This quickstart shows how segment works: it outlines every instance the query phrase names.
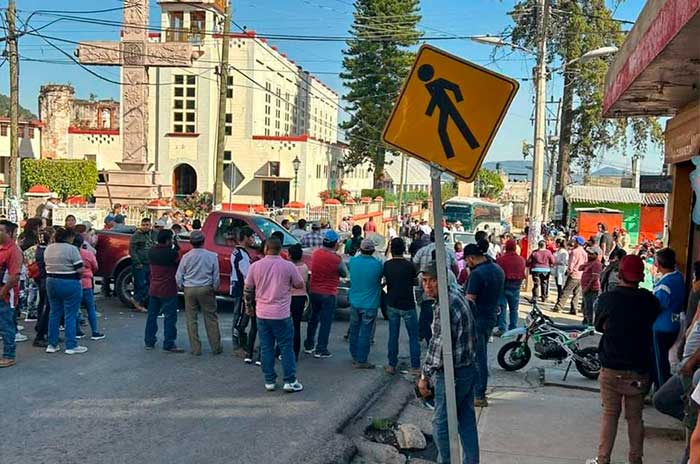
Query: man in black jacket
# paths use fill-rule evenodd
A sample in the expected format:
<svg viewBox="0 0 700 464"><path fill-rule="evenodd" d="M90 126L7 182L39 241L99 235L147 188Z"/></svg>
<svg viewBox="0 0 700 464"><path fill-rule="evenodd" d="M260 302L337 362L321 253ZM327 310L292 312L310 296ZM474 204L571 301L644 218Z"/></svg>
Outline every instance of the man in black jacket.
<svg viewBox="0 0 700 464"><path fill-rule="evenodd" d="M644 277L644 263L637 255L627 255L620 260L618 276L619 281L615 290L603 293L598 298L595 311L596 317L595 326L597 330L603 333L599 348L599 356L602 367L599 379L603 406L598 454L596 464L609 464L618 426L618 422L624 400L630 447L628 459L629 464L642 464L644 432L642 417L644 398L650 387L650 373L653 365L652 344L652 326L660 311L660 304L650 291L638 288Z"/></svg>

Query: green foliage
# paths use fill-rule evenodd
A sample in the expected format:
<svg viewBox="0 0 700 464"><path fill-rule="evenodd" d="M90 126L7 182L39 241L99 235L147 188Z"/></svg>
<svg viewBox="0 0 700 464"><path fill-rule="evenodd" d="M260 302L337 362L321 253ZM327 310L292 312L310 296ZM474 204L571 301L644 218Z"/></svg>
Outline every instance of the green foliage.
<svg viewBox="0 0 700 464"><path fill-rule="evenodd" d="M177 201L176 204L177 208L186 212L191 210L193 217L198 218L207 217L205 216L213 210L213 197L212 193L206 192L203 193L195 192Z"/></svg>
<svg viewBox="0 0 700 464"><path fill-rule="evenodd" d="M453 197L457 196L457 186L455 182L443 182L441 185L441 200L444 201Z"/></svg>
<svg viewBox="0 0 700 464"><path fill-rule="evenodd" d="M475 182L475 192L478 197L492 198L494 199L498 197L504 187L503 181L498 172L494 170L484 169L480 169Z"/></svg>
<svg viewBox="0 0 700 464"><path fill-rule="evenodd" d="M598 58L583 63L575 62L566 66L566 90L572 91L572 127L570 140L562 139L562 143L569 145L572 160L582 169L584 176L589 173L597 155L606 150L617 149L626 154L631 150L633 156L643 157L650 143L660 145L663 140L662 129L657 118L606 119L602 117L602 105L604 94L604 83L610 59ZM612 13L603 0L563 0L556 3L556 13L550 12L548 26L548 65L552 68L579 58L587 52L606 46L620 46L625 38L619 22L612 20ZM515 25L510 33L514 43L533 50L537 48L538 28L538 9L536 0L520 0L515 6L511 14Z"/></svg>
<svg viewBox="0 0 700 464"><path fill-rule="evenodd" d="M371 424L371 427L376 430L390 430L394 428L396 424L396 422L390 419L386 418L381 418L379 419L374 419Z"/></svg>
<svg viewBox="0 0 700 464"><path fill-rule="evenodd" d="M413 49L421 35L416 26L421 18L419 11L419 0L358 0L354 3L355 9L353 22L350 32L353 38L347 41L343 62L344 71L340 75L349 91L343 98L349 103L348 111L353 115L340 126L347 131L350 148L350 153L345 161L347 166L353 167L370 160L374 167L374 182L376 187L383 180L386 150L381 141L381 132L389 116L414 57Z"/></svg>
<svg viewBox="0 0 700 464"><path fill-rule="evenodd" d="M386 199L386 193L385 189L362 189L361 192L361 197L369 197L373 199L379 196Z"/></svg>
<svg viewBox="0 0 700 464"><path fill-rule="evenodd" d="M0 94L0 117L10 117L10 99L7 95ZM19 105L19 120L34 120L39 119L31 111Z"/></svg>
<svg viewBox="0 0 700 464"><path fill-rule="evenodd" d="M60 160L38 159L23 159L21 163L21 175L22 186L25 191L31 187L39 184L47 186L61 197L80 196L86 198L93 195L96 187L98 174L95 162L86 160Z"/></svg>

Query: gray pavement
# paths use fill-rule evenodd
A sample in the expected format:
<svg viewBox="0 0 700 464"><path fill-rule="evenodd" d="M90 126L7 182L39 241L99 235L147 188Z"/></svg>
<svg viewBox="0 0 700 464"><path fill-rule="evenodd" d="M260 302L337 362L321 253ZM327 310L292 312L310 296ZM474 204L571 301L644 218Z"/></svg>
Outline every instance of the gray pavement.
<svg viewBox="0 0 700 464"><path fill-rule="evenodd" d="M333 463L341 445L335 433L337 428L363 406L388 379L381 368L371 371L351 370L347 345L342 338L348 322L335 322L330 347L335 356L321 361L304 354L298 366L298 375L305 388L300 394L266 393L260 369L230 355L230 313L219 314L226 353L218 356L212 355L202 333L205 350L202 357L143 350L145 315L127 312L114 300L100 300L97 307L103 312L101 323L108 338L101 341L82 341L90 350L84 355L47 354L27 342L18 345L18 365L0 372L0 391L4 402L0 422L4 437L0 452L0 464L44 463L122 463L126 462L175 463L207 462L212 463L273 463L310 462L309 456ZM383 365L386 351L387 327L383 321L378 325L372 361ZM184 319L181 312L178 325L180 347L188 348ZM25 334L32 335L33 324L25 322Z"/></svg>

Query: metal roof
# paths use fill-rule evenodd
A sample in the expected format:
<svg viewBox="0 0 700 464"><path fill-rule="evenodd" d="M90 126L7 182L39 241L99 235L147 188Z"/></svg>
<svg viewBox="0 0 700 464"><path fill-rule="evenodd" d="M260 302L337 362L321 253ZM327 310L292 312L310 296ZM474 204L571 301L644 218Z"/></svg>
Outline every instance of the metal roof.
<svg viewBox="0 0 700 464"><path fill-rule="evenodd" d="M633 188L613 187L570 185L564 189L564 196L567 202L580 202L596 204L612 203L635 204L642 204L644 201L644 194L641 194L638 190Z"/></svg>
<svg viewBox="0 0 700 464"><path fill-rule="evenodd" d="M655 205L665 205L669 200L669 193L644 193L644 199L643 204L648 206Z"/></svg>

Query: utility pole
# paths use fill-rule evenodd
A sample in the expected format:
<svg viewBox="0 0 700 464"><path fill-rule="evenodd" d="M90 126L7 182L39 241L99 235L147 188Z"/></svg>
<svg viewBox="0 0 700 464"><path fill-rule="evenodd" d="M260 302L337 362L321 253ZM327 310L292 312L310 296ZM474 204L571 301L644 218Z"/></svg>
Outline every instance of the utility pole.
<svg viewBox="0 0 700 464"><path fill-rule="evenodd" d="M399 219L402 219L404 212L403 204L404 186L404 174L405 160L405 156L402 152L400 155L401 158L399 188L398 193Z"/></svg>
<svg viewBox="0 0 700 464"><path fill-rule="evenodd" d="M16 7L15 0L8 0L7 20L8 36L7 38L9 58L10 80L10 148L9 171L10 188L12 196L16 198L19 196L19 141L18 137L19 99L19 78L16 26Z"/></svg>
<svg viewBox="0 0 700 464"><path fill-rule="evenodd" d="M216 158L214 193L214 205L221 205L223 200L224 170L225 132L227 108L227 97L229 68L228 70L231 14L231 2L227 1L225 13L222 42L221 58L219 68L219 97L218 120Z"/></svg>
<svg viewBox="0 0 700 464"><path fill-rule="evenodd" d="M556 151L554 145L555 141L559 136L559 123L561 112L561 98L557 103L557 108L554 135L551 143L547 144L549 156L548 167L548 175L547 188L544 194L544 220L546 221L549 219L553 196L552 192L554 188L554 182L556 159ZM554 103L553 98L550 103Z"/></svg>
<svg viewBox="0 0 700 464"><path fill-rule="evenodd" d="M534 147L532 183L530 202L530 222L529 237L530 243L537 243L542 219L542 204L544 169L544 161L546 149L546 93L547 71L546 67L547 57L547 49L546 45L547 37L547 28L549 9L549 0L537 0L537 6L538 12L539 32L537 58L538 60L535 72L536 91L535 102Z"/></svg>

